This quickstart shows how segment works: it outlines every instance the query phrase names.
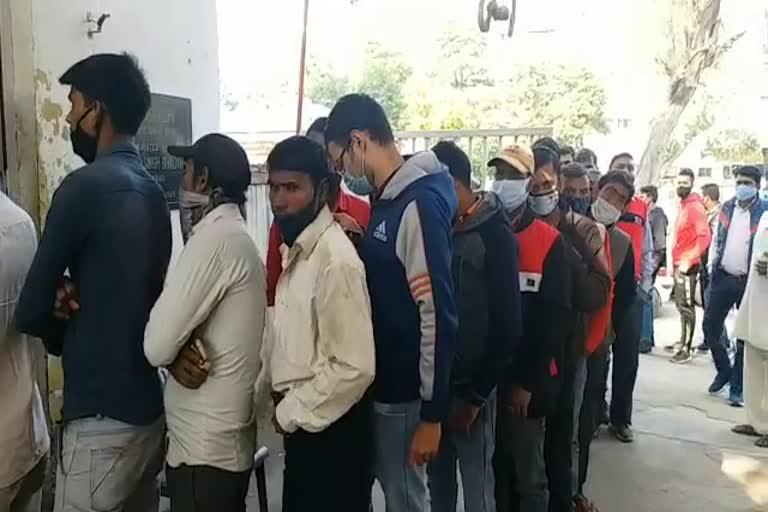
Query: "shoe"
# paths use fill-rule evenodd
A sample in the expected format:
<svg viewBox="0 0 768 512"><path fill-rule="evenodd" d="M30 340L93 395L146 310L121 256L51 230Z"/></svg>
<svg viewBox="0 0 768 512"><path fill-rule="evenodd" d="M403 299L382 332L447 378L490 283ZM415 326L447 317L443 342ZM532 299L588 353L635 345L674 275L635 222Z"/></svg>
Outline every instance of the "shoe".
<svg viewBox="0 0 768 512"><path fill-rule="evenodd" d="M670 352L677 352L682 348L683 344L680 342L676 342L676 343L669 345L665 346L663 350Z"/></svg>
<svg viewBox="0 0 768 512"><path fill-rule="evenodd" d="M729 402L732 407L743 407L743 394L739 392L735 392L732 388L729 395Z"/></svg>
<svg viewBox="0 0 768 512"><path fill-rule="evenodd" d="M670 362L678 364L684 364L690 362L693 358L689 350L684 349L680 349L670 360Z"/></svg>
<svg viewBox="0 0 768 512"><path fill-rule="evenodd" d="M715 378L711 384L708 389L708 393L715 395L719 394L725 387L729 383L729 378L718 374Z"/></svg>
<svg viewBox="0 0 768 512"><path fill-rule="evenodd" d="M703 343L702 343L696 347L696 351L701 352L705 353L709 351L710 350L707 344Z"/></svg>
<svg viewBox="0 0 768 512"><path fill-rule="evenodd" d="M652 351L653 346L651 345L643 345L642 342L639 348L639 353L642 354L650 354Z"/></svg>
<svg viewBox="0 0 768 512"><path fill-rule="evenodd" d="M626 425L611 425L611 430L614 435L617 439L623 443L632 443L634 440L634 434L630 426Z"/></svg>

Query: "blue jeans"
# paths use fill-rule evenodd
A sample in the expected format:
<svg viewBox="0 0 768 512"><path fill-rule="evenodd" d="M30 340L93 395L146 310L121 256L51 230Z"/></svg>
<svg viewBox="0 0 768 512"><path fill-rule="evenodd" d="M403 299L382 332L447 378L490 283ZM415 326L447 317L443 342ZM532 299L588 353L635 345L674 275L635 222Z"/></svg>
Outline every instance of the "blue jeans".
<svg viewBox="0 0 768 512"><path fill-rule="evenodd" d="M713 360L719 376L730 383L731 391L737 393L742 393L743 367L743 342L737 340L737 351L732 365L727 352L728 336L722 336L725 320L732 307L739 307L746 287L746 277L736 277L728 274L721 270L716 270L713 275L709 286L706 307L704 314L703 327L705 342L710 348Z"/></svg>
<svg viewBox="0 0 768 512"><path fill-rule="evenodd" d="M424 512L428 511L426 466L411 466L408 461L411 443L416 428L420 421L421 401L393 404L374 402L375 429L375 456L374 471L384 493L387 512Z"/></svg>
<svg viewBox="0 0 768 512"><path fill-rule="evenodd" d="M468 512L496 512L492 459L495 445L496 401L496 392L494 391L481 409L468 434L450 431L447 426L443 427L439 455L428 464L429 485L431 500L431 511L436 512L452 512L456 510L458 488L456 472L457 460L460 470L464 499L464 510Z"/></svg>
<svg viewBox="0 0 768 512"><path fill-rule="evenodd" d="M638 293L642 301L642 323L640 341L640 350L650 350L655 344L654 329L653 306L653 302L652 295L638 289Z"/></svg>

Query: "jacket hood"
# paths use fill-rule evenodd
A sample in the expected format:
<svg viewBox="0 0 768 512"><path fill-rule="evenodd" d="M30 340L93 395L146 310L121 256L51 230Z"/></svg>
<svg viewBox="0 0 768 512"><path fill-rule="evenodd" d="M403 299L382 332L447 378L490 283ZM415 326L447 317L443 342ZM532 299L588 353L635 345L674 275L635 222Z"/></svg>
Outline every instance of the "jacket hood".
<svg viewBox="0 0 768 512"><path fill-rule="evenodd" d="M496 194L492 192L481 192L482 196L475 212L471 215L462 223L456 225L455 232L468 232L476 229L493 217L503 211L502 203Z"/></svg>
<svg viewBox="0 0 768 512"><path fill-rule="evenodd" d="M448 173L448 168L438 160L437 156L431 151L426 151L415 154L405 161L400 169L396 173L385 187L381 194L380 199L393 199L399 195L407 186L420 179L430 175L438 174L444 172L450 177Z"/></svg>

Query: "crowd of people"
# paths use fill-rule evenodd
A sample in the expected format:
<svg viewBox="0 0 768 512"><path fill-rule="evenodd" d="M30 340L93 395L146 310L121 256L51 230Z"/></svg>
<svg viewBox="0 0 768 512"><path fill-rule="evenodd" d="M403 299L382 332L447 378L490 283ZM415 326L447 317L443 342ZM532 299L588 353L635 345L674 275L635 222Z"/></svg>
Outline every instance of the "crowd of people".
<svg viewBox="0 0 768 512"><path fill-rule="evenodd" d="M127 55L100 54L74 64L59 80L69 88L72 149L87 165L69 174L55 192L38 246L33 220L7 197L0 194L3 334L0 338L0 378L4 411L0 422L0 511L40 511L40 486L49 457L57 463L55 511L114 510L153 512L158 508L157 476L164 465L172 511L244 510L255 448L257 406L271 403L273 427L284 438L283 510L370 510L373 481L380 483L388 511L456 511L460 476L465 511L579 512L597 510L585 494L591 442L602 423L622 442L633 442L632 408L639 353L653 344L652 310L647 324L652 282L665 263L666 217L657 206L658 190L648 186L635 193L633 156L620 152L602 174L593 151L561 146L549 138L504 148L487 164L494 176L489 192L473 188L471 159L452 141L439 141L431 150L403 156L381 105L365 94L346 95L304 135L278 142L266 160L273 218L265 267L243 219L251 171L244 148L224 134L207 134L190 146L171 146L167 152L185 162L178 205L185 248L171 269L171 221L163 191L147 171L132 140L150 107L150 89L135 59ZM711 392L730 382L732 395L740 392L737 369L719 342L727 309L763 284L747 283L751 247L764 206L753 199L761 178L745 168L737 172L737 196L708 221L703 203L692 193L693 175L682 171L677 181L683 212L677 219L673 262L682 333L675 360L691 354L694 291L715 219L704 335L719 367ZM50 353L63 356L64 400L57 447L52 450L36 378L36 337ZM763 387L767 344L764 333L746 356L755 384ZM764 434L765 412L756 401L747 431ZM747 317L739 324L747 341L755 327ZM611 361L611 402L606 400Z"/></svg>

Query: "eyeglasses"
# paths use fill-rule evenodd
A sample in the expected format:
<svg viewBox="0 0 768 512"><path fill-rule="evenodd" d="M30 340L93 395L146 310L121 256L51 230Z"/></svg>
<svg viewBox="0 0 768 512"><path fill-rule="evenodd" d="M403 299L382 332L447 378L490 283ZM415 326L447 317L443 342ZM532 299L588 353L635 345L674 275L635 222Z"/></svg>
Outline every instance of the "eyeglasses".
<svg viewBox="0 0 768 512"><path fill-rule="evenodd" d="M339 174L344 174L345 172L344 164L343 162L345 154L347 153L350 146L348 145L343 149L338 158L332 164L334 171Z"/></svg>

